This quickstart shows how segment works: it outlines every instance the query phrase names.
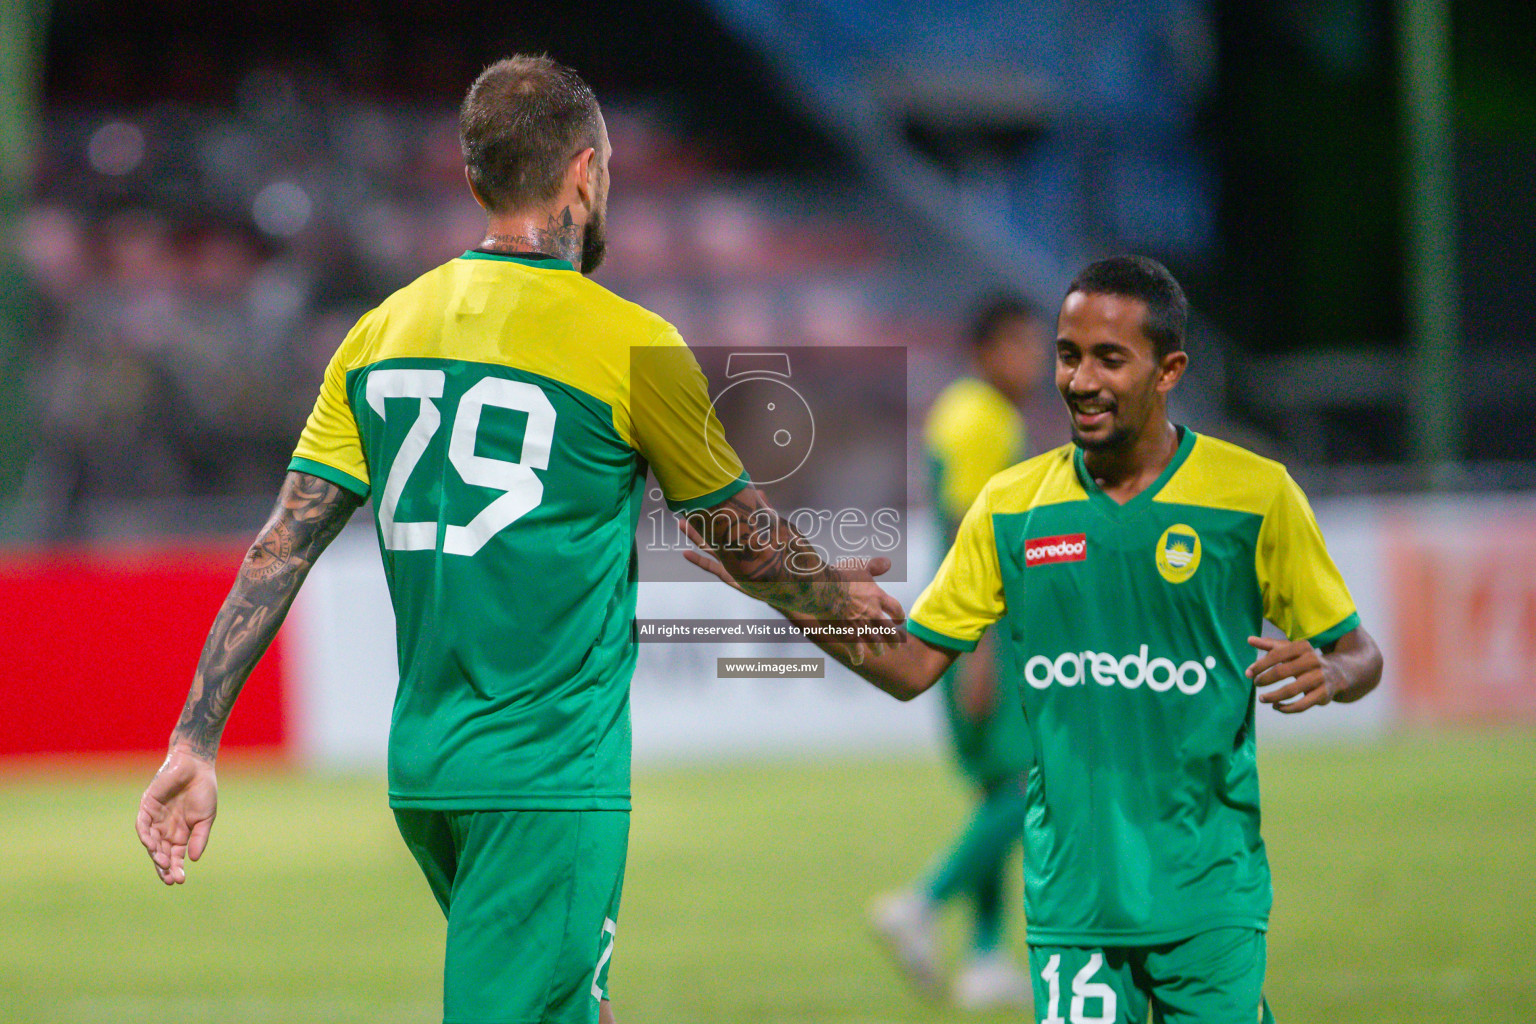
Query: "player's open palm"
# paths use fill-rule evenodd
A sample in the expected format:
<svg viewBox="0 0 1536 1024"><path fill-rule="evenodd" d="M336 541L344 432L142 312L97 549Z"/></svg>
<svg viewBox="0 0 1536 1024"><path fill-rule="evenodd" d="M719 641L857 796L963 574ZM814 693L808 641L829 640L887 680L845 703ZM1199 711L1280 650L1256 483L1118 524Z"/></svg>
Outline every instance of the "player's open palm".
<svg viewBox="0 0 1536 1024"><path fill-rule="evenodd" d="M217 809L217 781L212 762L185 751L172 750L141 798L136 824L139 839L149 853L160 880L169 886L185 882L185 860L199 860L206 846Z"/></svg>

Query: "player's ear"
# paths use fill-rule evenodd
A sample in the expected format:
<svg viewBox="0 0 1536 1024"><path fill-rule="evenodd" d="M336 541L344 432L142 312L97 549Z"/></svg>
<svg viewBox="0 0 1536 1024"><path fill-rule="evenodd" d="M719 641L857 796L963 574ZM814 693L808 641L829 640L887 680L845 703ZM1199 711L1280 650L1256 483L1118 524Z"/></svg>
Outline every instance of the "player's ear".
<svg viewBox="0 0 1536 1024"><path fill-rule="evenodd" d="M573 185L578 199L590 211L596 199L596 171L595 156L596 150L592 147L588 147L572 158L568 170L567 179L569 184Z"/></svg>
<svg viewBox="0 0 1536 1024"><path fill-rule="evenodd" d="M1186 352L1179 350L1166 354L1160 361L1158 376L1155 387L1161 393L1166 394L1174 388L1182 377L1187 367L1188 357Z"/></svg>
<svg viewBox="0 0 1536 1024"><path fill-rule="evenodd" d="M472 195L479 206L489 214L490 208L488 204L476 188L470 167L466 165L464 172L466 183Z"/></svg>

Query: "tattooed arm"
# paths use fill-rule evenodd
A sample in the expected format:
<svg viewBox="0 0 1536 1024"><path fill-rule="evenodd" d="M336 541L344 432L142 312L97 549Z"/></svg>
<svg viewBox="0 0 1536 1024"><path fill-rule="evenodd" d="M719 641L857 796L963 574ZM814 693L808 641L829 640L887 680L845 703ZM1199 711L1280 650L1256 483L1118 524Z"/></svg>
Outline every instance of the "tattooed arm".
<svg viewBox="0 0 1536 1024"><path fill-rule="evenodd" d="M236 581L210 630L179 722L171 738L172 747L183 746L209 762L215 758L223 729L238 693L276 633L313 562L339 532L363 499L311 474L289 472L274 511L245 556Z"/></svg>
<svg viewBox="0 0 1536 1024"><path fill-rule="evenodd" d="M830 641L824 637L811 635L811 641L862 677L884 691L904 701L916 697L932 686L957 658L958 652L932 645L904 631L899 640L867 652L847 644ZM730 574L722 562L695 551L685 551L685 558L735 589L746 592L741 582ZM804 629L815 627L819 620L805 614L780 608L781 613L794 624ZM862 567L870 579L889 570L890 561L884 557L868 560ZM687 526L690 537L701 547L706 547L690 522Z"/></svg>
<svg viewBox="0 0 1536 1024"><path fill-rule="evenodd" d="M214 764L220 740L237 695L276 633L308 571L363 499L316 476L290 471L281 490L276 507L243 560L237 579L210 629L181 717L171 737L168 756L142 797L136 827L162 881L169 885L185 881L184 858L197 861L206 845L216 811L217 793Z"/></svg>
<svg viewBox="0 0 1536 1024"><path fill-rule="evenodd" d="M856 643L849 649L857 662L896 641L896 626L905 618L900 604L878 587L864 566L837 567L826 562L817 550L768 504L761 491L749 486L717 506L683 516L690 535L700 547L716 555L739 589L787 614L796 614L821 622L876 626L891 630L890 641Z"/></svg>

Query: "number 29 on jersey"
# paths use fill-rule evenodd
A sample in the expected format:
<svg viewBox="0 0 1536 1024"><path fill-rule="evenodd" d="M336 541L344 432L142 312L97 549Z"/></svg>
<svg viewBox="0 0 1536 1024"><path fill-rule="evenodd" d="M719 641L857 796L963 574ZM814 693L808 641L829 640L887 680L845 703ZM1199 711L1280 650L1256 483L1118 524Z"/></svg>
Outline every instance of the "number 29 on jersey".
<svg viewBox="0 0 1536 1024"><path fill-rule="evenodd" d="M416 400L415 416L389 468L378 505L379 528L384 548L395 551L434 550L441 539L444 555L474 556L491 538L537 507L545 489L535 470L547 470L556 428L556 410L542 390L532 383L488 376L468 387L451 411L447 461L465 484L501 492L462 524L446 523L439 532L442 496L438 493L439 517L432 520L401 521L396 517L401 500L431 442L443 424L443 403L446 375L441 369L376 369L369 374L364 387L368 406L386 423L393 407L395 416L408 415L408 408L390 400ZM519 460L511 461L478 453L482 416L487 406L524 413L528 417Z"/></svg>

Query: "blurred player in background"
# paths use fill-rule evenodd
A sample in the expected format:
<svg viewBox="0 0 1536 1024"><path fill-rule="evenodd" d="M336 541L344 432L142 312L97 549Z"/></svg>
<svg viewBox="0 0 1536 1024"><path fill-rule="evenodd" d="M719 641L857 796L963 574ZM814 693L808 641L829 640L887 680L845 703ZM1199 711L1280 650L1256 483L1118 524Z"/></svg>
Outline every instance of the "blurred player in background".
<svg viewBox="0 0 1536 1024"><path fill-rule="evenodd" d="M1094 263L1071 282L1057 321L1056 381L1069 413L1073 442L993 476L972 506L934 580L915 603L904 644L858 665L833 645L825 648L875 685L905 700L927 689L995 623L1008 672L1022 681L1024 719L1033 749L1025 832L1025 897L1036 1019L1042 1024L1143 1024L1229 1024L1273 1021L1263 990L1272 886L1260 825L1254 697L1285 715L1364 696L1379 683L1382 661L1327 550L1306 498L1281 465L1169 421L1166 399L1185 372L1186 300L1167 269L1144 257L1120 256ZM717 562L690 551L689 559L729 582L732 575ZM1258 636L1264 618L1280 627L1288 640Z"/></svg>
<svg viewBox="0 0 1536 1024"><path fill-rule="evenodd" d="M936 992L941 984L936 912L941 905L964 894L975 907L969 955L954 981L953 998L964 1009L984 1009L1028 1005L1030 982L1007 951L1006 924L1010 903L1005 880L1008 859L1022 837L1030 749L1021 711L1017 677L997 669L992 641L985 637L974 654L958 660L941 679L941 690L953 747L960 769L977 790L976 808L960 835L911 888L876 900L871 925L906 973L923 991ZM967 339L973 374L954 381L935 400L924 429L933 507L945 550L953 543L961 520L988 479L1025 457L1028 433L1020 409L1040 380L1049 339L1047 324L1033 307L1014 296L995 296L982 303L973 318Z"/></svg>
<svg viewBox="0 0 1536 1024"><path fill-rule="evenodd" d="M634 536L648 467L675 512L707 511L717 553L756 595L805 614L892 626L901 609L863 574L832 569L766 505L721 435L699 367L673 326L586 279L603 258L610 143L596 99L576 73L544 57L515 57L490 66L471 87L459 112L467 179L489 222L480 245L406 286L361 319L333 356L272 516L253 544L210 633L165 762L142 797L137 830L165 884L185 881L184 861L202 854L216 811L215 755L231 707L314 561L364 500L371 498L397 622L400 672L389 746L389 796L401 833L447 917L443 1019L461 1024L612 1021L607 995L625 863L630 808L628 691L634 664Z"/></svg>

